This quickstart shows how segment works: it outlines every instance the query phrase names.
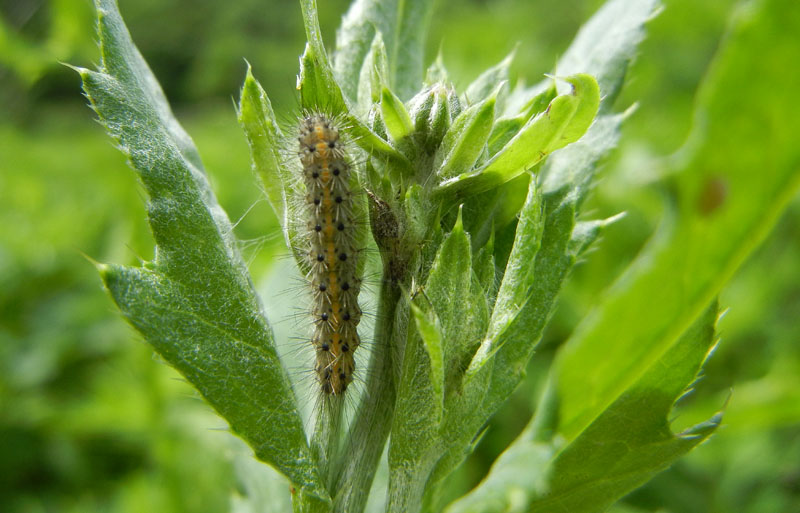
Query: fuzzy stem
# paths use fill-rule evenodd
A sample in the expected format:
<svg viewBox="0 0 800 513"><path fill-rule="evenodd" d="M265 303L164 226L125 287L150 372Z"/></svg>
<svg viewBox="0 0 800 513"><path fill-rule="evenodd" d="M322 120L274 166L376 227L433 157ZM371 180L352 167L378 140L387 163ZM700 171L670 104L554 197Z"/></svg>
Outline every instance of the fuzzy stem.
<svg viewBox="0 0 800 513"><path fill-rule="evenodd" d="M331 463L339 459L339 453L343 415L343 398L338 396L324 395L321 398L321 407L318 413L314 434L311 442L311 446L318 460L321 475L328 489L332 494L332 487L335 481L331 476Z"/></svg>
<svg viewBox="0 0 800 513"><path fill-rule="evenodd" d="M317 461L321 476L329 493L332 492L334 482L330 464L337 459L339 452L343 414L342 402L336 397L325 396L321 397L320 409L318 413L313 434L310 445L313 454ZM331 504L322 501L315 497L299 492L293 497L293 513L331 513Z"/></svg>

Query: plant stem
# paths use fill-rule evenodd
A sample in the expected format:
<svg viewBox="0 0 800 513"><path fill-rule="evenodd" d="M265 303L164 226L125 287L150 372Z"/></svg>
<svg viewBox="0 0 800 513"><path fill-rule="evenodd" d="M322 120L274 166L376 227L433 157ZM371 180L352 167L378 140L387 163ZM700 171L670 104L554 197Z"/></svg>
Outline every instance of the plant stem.
<svg viewBox="0 0 800 513"><path fill-rule="evenodd" d="M332 476L331 464L339 459L339 454L343 415L343 397L323 394L320 399L320 408L317 415L315 431L311 442L311 446L318 460L321 475L329 492L330 492L335 481Z"/></svg>

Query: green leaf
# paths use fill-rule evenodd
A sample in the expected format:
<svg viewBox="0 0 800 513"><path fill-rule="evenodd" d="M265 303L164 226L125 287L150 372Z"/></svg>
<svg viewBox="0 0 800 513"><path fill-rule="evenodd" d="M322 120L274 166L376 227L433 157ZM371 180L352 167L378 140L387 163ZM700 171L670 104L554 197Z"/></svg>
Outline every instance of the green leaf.
<svg viewBox="0 0 800 513"><path fill-rule="evenodd" d="M368 51L368 47L376 32L381 32L386 46L389 65L389 85L403 101L409 100L422 84L422 80L425 38L434 3L426 0L355 0L345 16L337 35L336 51L334 57L334 69L347 97L351 99L355 98L360 70Z"/></svg>
<svg viewBox="0 0 800 513"><path fill-rule="evenodd" d="M344 97L339 85L336 81L325 49L319 25L316 4L316 0L300 0L304 26L308 43L300 60L301 65L297 88L300 92L301 105L303 109L326 112L337 115L348 113ZM357 73L361 71L359 66Z"/></svg>
<svg viewBox="0 0 800 513"><path fill-rule="evenodd" d="M530 117L526 112L515 117L498 119L492 128L488 143L489 154L493 156L503 148L522 128L529 121Z"/></svg>
<svg viewBox="0 0 800 513"><path fill-rule="evenodd" d="M300 94L300 104L303 110L318 112L322 111L339 116L348 114L348 109L339 86L334 79L324 52L324 47L317 48L310 39L300 60L300 69L297 88ZM306 5L308 1L301 4Z"/></svg>
<svg viewBox="0 0 800 513"><path fill-rule="evenodd" d="M153 347L188 379L262 459L286 474L299 489L328 501L317 474L316 463L310 455L291 385L276 353L271 332L234 239L231 224L212 193L194 144L173 116L158 83L134 45L113 0L96 1L102 62L99 71L79 69L87 96L103 124L136 169L149 196L148 209L150 223L157 246L156 260L140 269L103 265L100 274L121 311Z"/></svg>
<svg viewBox="0 0 800 513"><path fill-rule="evenodd" d="M411 307L417 329L422 340L430 362L430 376L434 398L434 404L437 417L441 418L444 402L445 377L444 372L443 338L444 338L442 327L438 317L432 308L425 309L412 303Z"/></svg>
<svg viewBox="0 0 800 513"><path fill-rule="evenodd" d="M555 85L547 87L542 87L540 92L528 100L525 104L520 107L521 113L499 119L493 128L488 143L490 156L497 154L525 125L530 119L544 111L556 95L556 90Z"/></svg>
<svg viewBox="0 0 800 513"><path fill-rule="evenodd" d="M398 151L383 138L365 125L354 116L349 115L345 118L350 125L349 129L355 143L371 154L387 158L396 166L403 170L411 170L411 165L407 158Z"/></svg>
<svg viewBox="0 0 800 513"><path fill-rule="evenodd" d="M583 99L578 102L569 122L565 126L559 137L541 151L549 153L579 139L585 134L598 112L600 98L598 84L592 76L584 74L578 74L563 80L572 85L572 95ZM544 113L549 116L552 121L558 116L552 112L552 103ZM501 170L502 166L498 164Z"/></svg>
<svg viewBox="0 0 800 513"><path fill-rule="evenodd" d="M696 119L701 120L686 146L682 166L673 177L676 192L673 219L666 221L642 254L607 293L606 300L579 325L558 361L561 432L568 440L578 435L664 352L716 294L750 252L758 245L800 186L800 150L792 135L800 131L800 107L790 90L773 87L769 84L800 82L800 70L772 65L800 52L796 36L800 27L800 12L786 12L780 0L755 2L734 18L726 44L722 47L700 92Z"/></svg>
<svg viewBox="0 0 800 513"><path fill-rule="evenodd" d="M457 364L476 337L474 333L470 334L470 327L466 320L472 318L472 306L469 300L472 283L471 254L469 239L459 221L440 247L426 282L418 295L423 297L416 302L423 305L426 299L432 312L428 314L421 311L421 307L416 307L425 315L431 315L440 323L444 341L441 350L442 367L446 373L462 372L464 367ZM413 353L422 353L424 348L407 343L401 387L408 389L419 388L423 385L418 376L421 372L408 362L419 361L419 366L434 367L437 350L431 359L423 358ZM414 443L419 443L419 433L413 433L414 428L429 430L437 424L427 426L412 417L399 415L395 417L395 424L393 428L393 439L399 444L389 453L396 456L404 440L418 440L411 444L412 456ZM412 401L407 410L413 411L423 407L427 409L435 406L434 402L422 404L423 397L420 393L403 395L402 388L398 401L398 411L405 408L403 401ZM443 377L450 389L461 377L451 374ZM430 382L441 369L425 370ZM452 301L453 296L463 298L459 301ZM424 331L419 331L425 344ZM434 382L430 390L435 390L437 386ZM435 400L435 396L424 400Z"/></svg>
<svg viewBox="0 0 800 513"><path fill-rule="evenodd" d="M443 139L434 159L434 167L439 178L446 179L471 171L480 154L484 151L485 146L494 122L496 100L498 91L496 90L492 95L479 103L462 112L453 122Z"/></svg>
<svg viewBox="0 0 800 513"><path fill-rule="evenodd" d="M542 197L535 180L531 180L526 201L520 213L513 247L505 269L496 300L489 329L484 344L484 348L496 350L494 345L511 323L527 300L535 278L536 255L540 247L545 223Z"/></svg>
<svg viewBox="0 0 800 513"><path fill-rule="evenodd" d="M381 110L386 128L390 136L394 142L401 141L408 136L414 131L414 125L405 107L398 97L391 91L388 88L384 87L381 94Z"/></svg>
<svg viewBox="0 0 800 513"><path fill-rule="evenodd" d="M654 362L641 378L623 394L577 438L564 446L551 427L556 421L557 399L550 394L539 407L550 411L540 414L498 459L483 482L470 493L447 508L447 513L524 511L541 512L563 511L573 513L600 512L668 466L679 457L707 438L719 424L719 417L674 436L670 429L668 416L673 404L693 381L715 341L714 328L718 315L716 301L664 356L659 362Z"/></svg>
<svg viewBox="0 0 800 513"><path fill-rule="evenodd" d="M358 111L361 116L367 116L372 105L380 102L382 89L387 81L388 73L388 66L386 54L386 49L380 32L376 32L371 46L364 60L359 77L357 99Z"/></svg>
<svg viewBox="0 0 800 513"><path fill-rule="evenodd" d="M295 234L288 233L292 225L287 219L289 212L289 198L294 196L293 180L289 171L282 161L280 146L282 139L282 135L273 111L271 103L266 93L252 74L249 65L240 97L238 119L244 131L249 146L254 169L258 175L268 199L283 229L288 247L293 247L291 241Z"/></svg>
<svg viewBox="0 0 800 513"><path fill-rule="evenodd" d="M442 245L430 273L424 289L442 323L445 336L444 351L445 368L448 390L457 390L460 386L461 378L485 331L488 323L488 310L481 286L477 284L472 267L471 248L468 234L464 231L460 214L455 226Z"/></svg>
<svg viewBox="0 0 800 513"><path fill-rule="evenodd" d="M482 168L475 172L444 181L439 185L439 194L453 202L476 193L491 189L516 177L532 167L552 152L580 138L589 127L597 111L600 99L598 85L591 76L579 74L564 79L573 86L573 90L568 94L558 96L551 102L546 111L532 119Z"/></svg>

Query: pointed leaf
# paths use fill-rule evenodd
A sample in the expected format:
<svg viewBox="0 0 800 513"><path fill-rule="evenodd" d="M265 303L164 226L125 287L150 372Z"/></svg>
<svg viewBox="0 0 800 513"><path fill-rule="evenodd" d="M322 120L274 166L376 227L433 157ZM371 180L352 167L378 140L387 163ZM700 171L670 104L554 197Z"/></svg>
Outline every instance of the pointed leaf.
<svg viewBox="0 0 800 513"><path fill-rule="evenodd" d="M323 111L339 116L346 115L348 110L338 84L335 81L324 52L324 48L319 49L309 40L300 59L300 70L298 78L297 88L300 94L300 104L303 110L316 112Z"/></svg>
<svg viewBox="0 0 800 513"><path fill-rule="evenodd" d="M514 244L500 286L492 315L492 319L486 338L496 342L503 332L511 323L527 300L535 278L535 266L537 253L541 245L542 235L545 223L542 197L535 180L531 180L525 205L520 212ZM485 342L483 346L487 349L496 349L491 342Z"/></svg>
<svg viewBox="0 0 800 513"><path fill-rule="evenodd" d="M432 268L425 286L425 293L430 300L442 324L445 337L444 353L448 387L457 387L470 359L485 331L488 313L480 286L476 289L473 278L471 251L469 237L464 230L460 215L457 223L442 245Z"/></svg>
<svg viewBox="0 0 800 513"><path fill-rule="evenodd" d="M386 128L393 141L400 141L411 134L414 129L414 125L403 103L388 88L384 87L381 94L381 110Z"/></svg>
<svg viewBox="0 0 800 513"><path fill-rule="evenodd" d="M445 377L444 373L443 336L441 322L433 309L429 307L425 310L420 306L412 304L412 311L417 329L419 333L430 362L430 370L431 380L437 417L441 417L444 403Z"/></svg>
<svg viewBox="0 0 800 513"><path fill-rule="evenodd" d="M462 112L454 121L445 135L441 145L435 156L434 165L437 174L440 178L445 179L471 171L478 158L484 149L491 130L494 123L495 107L497 96L497 90L490 97Z"/></svg>
<svg viewBox="0 0 800 513"><path fill-rule="evenodd" d="M385 46L380 32L376 32L371 46L364 60L359 77L357 99L358 111L361 116L366 116L373 104L379 103L381 98L381 92L388 79L388 66Z"/></svg>
<svg viewBox="0 0 800 513"><path fill-rule="evenodd" d="M159 84L135 47L113 0L96 0L102 60L99 72L78 68L87 95L105 128L128 156L149 195L148 214L157 247L156 261L139 270L116 266L104 267L101 272L104 282L124 315L171 365L175 366L231 425L232 430L248 442L259 458L275 466L306 492L328 500L310 455L290 383L278 358L270 330L247 271L237 249L230 222L213 195L194 146L171 112Z"/></svg>
<svg viewBox="0 0 800 513"><path fill-rule="evenodd" d="M283 229L288 247L294 247L291 242L295 234L290 234L291 224L287 222L289 200L294 194L294 180L282 162L281 147L282 136L269 99L266 93L252 74L249 65L240 97L239 108L239 122L243 129L249 146L254 169L260 178L268 199Z"/></svg>
<svg viewBox="0 0 800 513"><path fill-rule="evenodd" d="M463 373L488 324L488 312L482 290L471 268L471 253L468 235L464 232L459 218L454 228L442 244L423 290L442 325L444 374L445 418L441 419L437 412L433 366L432 361L420 343L410 340L406 349L389 454L390 468L390 502L394 511L417 511L422 498L428 476L442 455L442 449L449 445L468 446L474 437L465 438L456 434L449 426L464 419L462 383ZM466 403L477 400L473 396Z"/></svg>

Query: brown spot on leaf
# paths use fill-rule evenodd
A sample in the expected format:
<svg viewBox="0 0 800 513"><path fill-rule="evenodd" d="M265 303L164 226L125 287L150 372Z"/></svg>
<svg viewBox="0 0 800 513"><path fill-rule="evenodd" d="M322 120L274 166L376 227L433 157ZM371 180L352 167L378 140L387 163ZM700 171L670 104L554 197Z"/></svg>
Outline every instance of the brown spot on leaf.
<svg viewBox="0 0 800 513"><path fill-rule="evenodd" d="M728 186L727 182L724 178L717 176L710 176L705 181L701 189L697 202L697 208L701 215L708 216L721 207L725 203L728 193Z"/></svg>

